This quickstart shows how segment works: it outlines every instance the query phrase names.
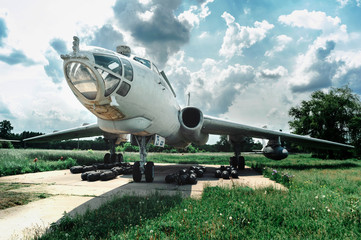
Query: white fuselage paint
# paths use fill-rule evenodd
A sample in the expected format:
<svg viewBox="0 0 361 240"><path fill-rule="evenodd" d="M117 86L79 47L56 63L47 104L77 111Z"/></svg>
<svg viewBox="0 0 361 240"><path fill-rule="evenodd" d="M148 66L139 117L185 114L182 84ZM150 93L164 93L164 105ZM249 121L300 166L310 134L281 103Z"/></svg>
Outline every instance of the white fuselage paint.
<svg viewBox="0 0 361 240"><path fill-rule="evenodd" d="M148 136L157 134L165 138L168 144L175 144L188 145L184 141L179 131L180 127L178 116L181 109L169 87L162 77L155 69L151 69L129 57L107 50L102 53L101 49L97 48L96 54L101 54L105 56L110 56L128 60L131 64L133 69L133 80L128 82L131 86L127 96L122 96L116 93L121 84L107 97L104 96L105 89L104 85L104 81L100 74L94 69L95 63L92 51L82 51L77 54L70 55L64 62L64 69L68 84L80 102L88 108L90 106L97 111L98 124L101 129L109 134L118 135L130 134ZM73 84L69 78L66 65L74 61L86 64L87 67L91 69L96 77L97 85L97 98L92 100L86 98ZM122 119L113 119L109 110L106 116L99 110L103 108L122 113ZM124 78L124 67L123 68L122 82ZM82 59L81 56L88 57Z"/></svg>

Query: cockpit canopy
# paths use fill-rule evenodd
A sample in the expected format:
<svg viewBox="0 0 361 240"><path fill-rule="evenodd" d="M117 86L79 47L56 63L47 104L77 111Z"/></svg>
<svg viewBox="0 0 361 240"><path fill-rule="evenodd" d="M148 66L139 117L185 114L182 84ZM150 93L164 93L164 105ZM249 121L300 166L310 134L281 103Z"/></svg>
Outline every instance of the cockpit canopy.
<svg viewBox="0 0 361 240"><path fill-rule="evenodd" d="M93 53L94 61L93 65L90 61L70 60L65 67L66 76L67 76L71 83L83 96L89 100L96 100L100 88L96 72L101 76L101 84L104 84L104 97L107 97L117 89L117 93L122 96L126 96L131 88L129 81L133 81L133 70L132 66L128 60L124 58L118 58L117 56L98 53Z"/></svg>

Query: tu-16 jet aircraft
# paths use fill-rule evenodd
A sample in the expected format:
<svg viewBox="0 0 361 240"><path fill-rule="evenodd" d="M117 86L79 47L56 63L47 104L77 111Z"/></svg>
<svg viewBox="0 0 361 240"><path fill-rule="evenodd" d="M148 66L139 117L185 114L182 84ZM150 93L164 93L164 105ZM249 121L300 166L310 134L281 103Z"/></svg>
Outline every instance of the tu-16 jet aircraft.
<svg viewBox="0 0 361 240"><path fill-rule="evenodd" d="M164 72L159 72L156 66L149 60L132 55L129 46L118 46L116 52L96 47L79 48L79 39L74 36L73 50L70 54L62 55L65 78L69 86L79 101L91 112L97 117L97 123L25 139L23 141L61 140L103 135L110 144L110 154L105 154L104 161L117 161L119 157L115 152L115 145L127 140L127 137L130 133L132 143L138 145L140 150L140 161L135 162L133 168L133 178L135 182L140 182L144 173L146 182L152 182L154 178L154 162L147 162L147 147L152 141L154 145L163 146L165 142L169 145L182 149L192 143L203 145L208 141L209 134L228 135L229 142L233 145L235 156L230 159L230 164L243 170L245 165L244 158L239 150L245 137L268 139L268 144L261 150L268 159L279 160L288 157L288 151L281 146L281 141L292 141L301 145L311 145L318 148L333 149L351 148L354 146L313 138L249 126L204 115L200 109L189 106L181 108L177 102L175 93Z"/></svg>

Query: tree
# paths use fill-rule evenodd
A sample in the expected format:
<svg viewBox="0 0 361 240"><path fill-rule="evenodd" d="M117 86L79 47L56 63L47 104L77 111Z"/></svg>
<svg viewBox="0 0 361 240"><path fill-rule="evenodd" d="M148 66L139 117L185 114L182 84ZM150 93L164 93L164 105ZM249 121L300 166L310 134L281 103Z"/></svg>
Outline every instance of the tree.
<svg viewBox="0 0 361 240"><path fill-rule="evenodd" d="M232 152L232 147L228 140L228 139L227 135L221 135L219 141L217 141L215 145L217 150L217 151L222 152Z"/></svg>
<svg viewBox="0 0 361 240"><path fill-rule="evenodd" d="M10 137L11 133L11 132L13 129L12 125L11 125L10 121L6 120L2 120L4 121L0 122L0 137L5 139Z"/></svg>
<svg viewBox="0 0 361 240"><path fill-rule="evenodd" d="M217 144L214 145L216 152L233 152L233 147L229 141L228 140L228 136L226 135L221 135L220 138L220 140L215 143ZM260 148L258 144L256 145L251 137L245 137L241 143L241 152L248 152L254 150L255 146L260 149L263 147L261 146Z"/></svg>
<svg viewBox="0 0 361 240"><path fill-rule="evenodd" d="M289 115L295 119L289 122L289 124L294 133L302 135L309 135L313 137L337 142L356 145L354 147L360 146L361 103L358 95L352 93L351 89L347 86L340 88L333 88L327 93L319 90L312 93L310 101L302 101L301 105L290 109Z"/></svg>

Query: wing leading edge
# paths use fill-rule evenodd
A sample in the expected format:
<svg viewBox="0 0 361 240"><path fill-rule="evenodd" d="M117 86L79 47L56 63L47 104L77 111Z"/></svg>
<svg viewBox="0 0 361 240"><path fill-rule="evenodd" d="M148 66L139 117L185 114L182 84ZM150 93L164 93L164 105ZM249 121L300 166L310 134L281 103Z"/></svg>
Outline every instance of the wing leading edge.
<svg viewBox="0 0 361 240"><path fill-rule="evenodd" d="M320 139L313 138L294 134L286 133L255 127L250 126L220 119L209 116L204 116L204 121L203 125L202 132L210 134L223 135L229 135L250 137L266 139L276 139L280 136L281 140L293 142L305 146L327 149L337 149L354 148L353 146ZM317 144L317 146L314 145Z"/></svg>
<svg viewBox="0 0 361 240"><path fill-rule="evenodd" d="M78 127L60 131L43 135L41 135L25 139L22 141L29 141L40 142L56 140L65 140L79 138L98 136L103 135L104 133L98 126L98 124L94 123L96 124L91 124Z"/></svg>

